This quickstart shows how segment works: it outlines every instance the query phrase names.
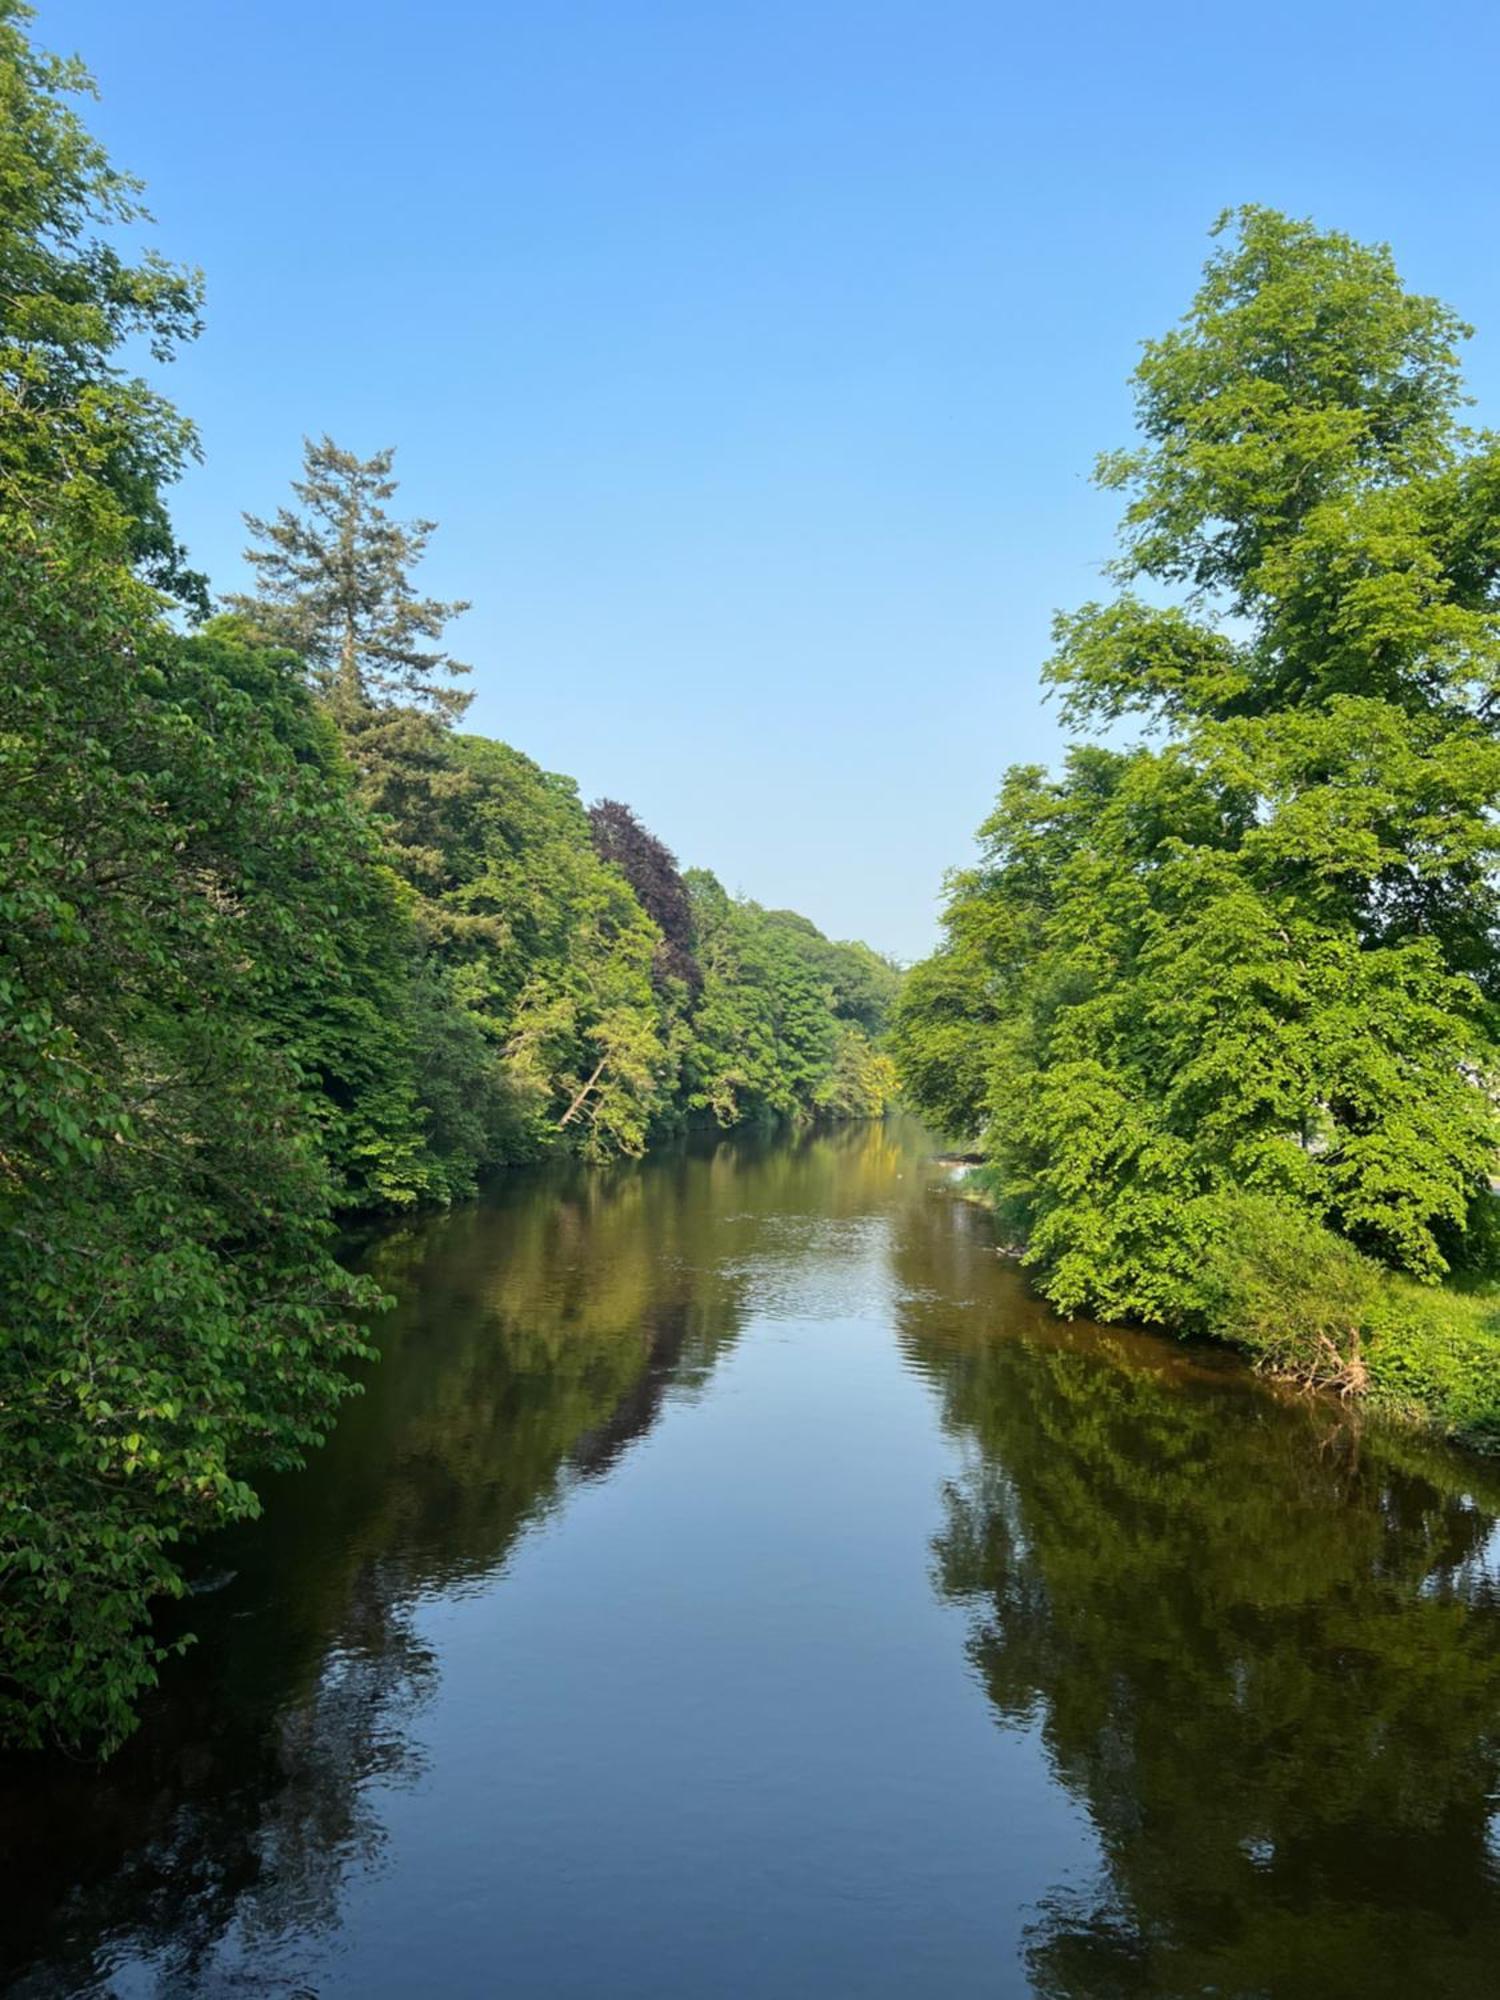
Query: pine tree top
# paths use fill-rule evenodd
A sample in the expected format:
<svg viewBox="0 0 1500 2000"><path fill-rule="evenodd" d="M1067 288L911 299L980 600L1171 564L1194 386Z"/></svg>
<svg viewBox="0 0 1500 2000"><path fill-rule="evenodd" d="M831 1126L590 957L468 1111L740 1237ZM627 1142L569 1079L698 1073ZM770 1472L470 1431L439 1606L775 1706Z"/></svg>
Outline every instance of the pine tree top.
<svg viewBox="0 0 1500 2000"><path fill-rule="evenodd" d="M446 623L469 608L467 600L445 601L418 595L411 580L437 524L427 519L399 520L387 509L399 486L392 472L394 449L385 448L363 460L327 437L304 440L303 477L291 483L297 505L281 506L273 518L243 516L254 542L244 552L256 575L257 590L230 596L225 602L273 640L302 654L315 687L347 712L402 703L418 704L450 720L460 715L471 697L444 683L471 670L441 648Z"/></svg>

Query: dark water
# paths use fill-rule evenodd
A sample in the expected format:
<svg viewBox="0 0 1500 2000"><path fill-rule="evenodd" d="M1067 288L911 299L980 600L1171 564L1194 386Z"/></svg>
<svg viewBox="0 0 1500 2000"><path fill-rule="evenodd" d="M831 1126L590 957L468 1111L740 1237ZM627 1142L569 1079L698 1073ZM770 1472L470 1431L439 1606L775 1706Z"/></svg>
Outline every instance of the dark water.
<svg viewBox="0 0 1500 2000"><path fill-rule="evenodd" d="M1500 1994L1500 1479L1494 1470L1265 1391L1232 1366L1146 1338L1050 1322L995 1253L986 1218L943 1193L920 1132L894 1126L670 1158L611 1175L516 1181L494 1202L392 1236L372 1261L408 1302L385 1326L383 1362L316 1466L272 1491L267 1519L199 1560L234 1580L190 1607L201 1642L157 1697L141 1736L102 1774L78 1765L5 1773L0 1960L16 1994L677 1996L1483 1996Z"/></svg>

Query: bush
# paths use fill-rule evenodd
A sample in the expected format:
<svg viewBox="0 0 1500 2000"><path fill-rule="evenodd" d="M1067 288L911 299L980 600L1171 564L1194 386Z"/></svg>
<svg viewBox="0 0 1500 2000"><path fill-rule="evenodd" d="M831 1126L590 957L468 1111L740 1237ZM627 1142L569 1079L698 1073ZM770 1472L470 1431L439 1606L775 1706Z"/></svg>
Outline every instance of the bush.
<svg viewBox="0 0 1500 2000"><path fill-rule="evenodd" d="M1266 1196L1236 1196L1225 1203L1223 1232L1205 1275L1201 1316L1204 1330L1241 1346L1266 1370L1305 1384L1365 1396L1372 1407L1420 1423L1481 1449L1500 1451L1500 1296L1492 1289L1474 1294L1423 1284L1392 1274L1303 1212Z"/></svg>
<svg viewBox="0 0 1500 2000"><path fill-rule="evenodd" d="M1306 1213L1266 1195L1240 1195L1224 1202L1224 1227L1204 1276L1202 1311L1207 1330L1246 1349L1265 1369L1312 1386L1335 1388L1346 1394L1362 1392L1369 1384L1364 1344L1375 1318L1384 1275L1379 1266Z"/></svg>

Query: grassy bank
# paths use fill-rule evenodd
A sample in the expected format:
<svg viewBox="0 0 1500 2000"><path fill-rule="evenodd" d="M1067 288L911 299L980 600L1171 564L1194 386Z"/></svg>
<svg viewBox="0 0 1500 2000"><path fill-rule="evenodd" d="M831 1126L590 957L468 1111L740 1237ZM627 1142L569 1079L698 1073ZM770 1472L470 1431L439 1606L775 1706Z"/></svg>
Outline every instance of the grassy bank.
<svg viewBox="0 0 1500 2000"><path fill-rule="evenodd" d="M1273 1373L1328 1388L1481 1449L1500 1452L1500 1286L1471 1289L1426 1284L1392 1273L1319 1223L1265 1196L1238 1196L1226 1204L1224 1232L1208 1256L1200 1297L1189 1311L1204 1331L1232 1341Z"/></svg>
<svg viewBox="0 0 1500 2000"><path fill-rule="evenodd" d="M1220 1339L1238 1348L1266 1373L1358 1401L1371 1409L1482 1451L1500 1454L1500 1285L1425 1285L1392 1272L1319 1223L1271 1197L1245 1194L1219 1203L1214 1237L1183 1276L1177 1299L1160 1317L1168 1331ZM958 1191L1004 1215L1005 1206L984 1167L964 1175Z"/></svg>

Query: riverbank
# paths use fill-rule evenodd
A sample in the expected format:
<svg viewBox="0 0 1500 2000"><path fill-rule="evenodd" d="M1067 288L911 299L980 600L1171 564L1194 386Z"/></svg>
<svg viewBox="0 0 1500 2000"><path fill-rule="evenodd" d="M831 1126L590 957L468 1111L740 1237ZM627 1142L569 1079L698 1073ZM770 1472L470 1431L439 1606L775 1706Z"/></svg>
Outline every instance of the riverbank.
<svg viewBox="0 0 1500 2000"><path fill-rule="evenodd" d="M1500 1285L1424 1285L1383 1268L1323 1227L1261 1197L1242 1196L1233 1204L1233 1224L1175 1313L1164 1313L1160 1322L1168 1332L1218 1340L1245 1354L1265 1374L1328 1393L1472 1450L1500 1455ZM983 1167L969 1166L955 1176L955 1192L997 1215L1001 1205ZM997 1244L1000 1254L1026 1263L1026 1245L1007 1241Z"/></svg>

